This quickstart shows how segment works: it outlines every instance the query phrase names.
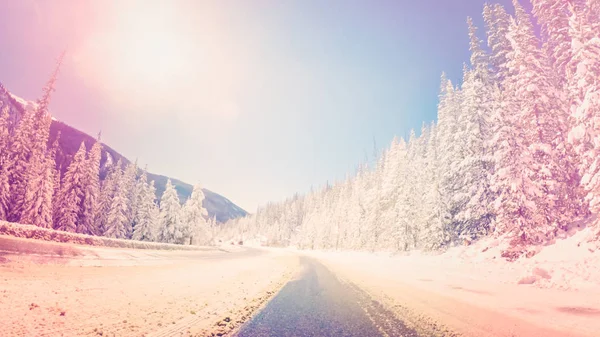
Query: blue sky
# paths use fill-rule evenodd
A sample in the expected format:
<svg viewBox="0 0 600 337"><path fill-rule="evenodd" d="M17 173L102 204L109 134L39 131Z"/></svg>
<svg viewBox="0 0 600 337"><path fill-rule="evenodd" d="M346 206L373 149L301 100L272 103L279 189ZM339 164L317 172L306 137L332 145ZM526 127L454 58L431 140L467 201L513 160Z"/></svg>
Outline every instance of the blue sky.
<svg viewBox="0 0 600 337"><path fill-rule="evenodd" d="M386 147L395 135L406 136L412 128L435 119L440 74L445 71L456 84L461 78L463 63L469 60L466 18L471 15L480 29L480 38L485 39L482 18L483 0L355 1L266 1L133 1L24 0L0 2L0 81L14 93L28 99L36 99L58 55L66 47L68 54L51 108L57 118L92 135L102 130L104 142L155 172L202 185L223 195L251 212L260 204L281 199L343 177L373 152L373 139L379 148ZM510 1L499 1L512 13Z"/></svg>

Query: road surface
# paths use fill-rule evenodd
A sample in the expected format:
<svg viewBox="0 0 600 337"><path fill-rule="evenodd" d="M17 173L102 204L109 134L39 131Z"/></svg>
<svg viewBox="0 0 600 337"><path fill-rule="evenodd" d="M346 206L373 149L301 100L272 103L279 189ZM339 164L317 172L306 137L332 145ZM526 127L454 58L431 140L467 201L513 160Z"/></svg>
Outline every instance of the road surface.
<svg viewBox="0 0 600 337"><path fill-rule="evenodd" d="M308 337L317 336L324 337L333 336L338 337L393 336L414 337L419 336L415 331L408 328L392 314L357 288L341 282L328 270L323 265L312 259L301 257L301 265L303 269L298 278L286 284L276 296L250 321L241 328L235 337L265 337L269 336L288 337Z"/></svg>

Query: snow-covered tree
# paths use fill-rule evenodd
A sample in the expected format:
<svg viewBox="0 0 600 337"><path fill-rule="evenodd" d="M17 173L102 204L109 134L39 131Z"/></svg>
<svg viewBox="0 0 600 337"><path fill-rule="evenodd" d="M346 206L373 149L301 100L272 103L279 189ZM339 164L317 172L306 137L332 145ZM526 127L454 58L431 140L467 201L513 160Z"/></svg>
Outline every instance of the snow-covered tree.
<svg viewBox="0 0 600 337"><path fill-rule="evenodd" d="M208 235L207 220L208 214L203 205L205 197L201 187L197 184L193 188L191 196L186 202L182 210L183 218L181 222L182 226L183 238L183 243L199 243L207 241Z"/></svg>
<svg viewBox="0 0 600 337"><path fill-rule="evenodd" d="M8 169L7 162L10 152L8 147L10 143L9 116L8 106L4 106L0 111L0 220L6 220L8 216L10 197L9 170ZM0 101L0 106L2 105Z"/></svg>
<svg viewBox="0 0 600 337"><path fill-rule="evenodd" d="M32 158L28 172L29 174L27 182L26 194L23 205L24 207L19 222L25 224L31 224L45 228L53 228L53 210L54 180L54 157L49 153L42 157L36 156Z"/></svg>
<svg viewBox="0 0 600 337"><path fill-rule="evenodd" d="M89 152L88 157L85 163L85 171L83 179L82 177L83 189L83 196L82 207L78 222L77 232L86 234L95 235L101 234L97 224L96 219L99 207L100 189L100 182L99 178L100 170L100 165L102 146L100 142L100 136Z"/></svg>
<svg viewBox="0 0 600 337"><path fill-rule="evenodd" d="M22 209L25 196L25 192L27 183L27 170L29 166L29 160L31 156L32 141L32 134L34 133L33 112L25 110L13 134L9 147L9 152L6 157L5 165L9 175L10 195L8 214L9 221L18 221L20 218L20 213Z"/></svg>
<svg viewBox="0 0 600 337"><path fill-rule="evenodd" d="M137 213L139 199L140 187L137 181L138 169L137 162L135 163L131 163L127 165L124 171L122 184L126 194L127 206L126 216L127 218L126 230L127 234L127 238L131 238L134 226L136 221L135 216Z"/></svg>
<svg viewBox="0 0 600 337"><path fill-rule="evenodd" d="M579 171L582 177L581 184L587 194L586 198L589 202L591 210L597 213L600 209L600 164L599 160L600 148L600 33L597 14L594 10L594 1L589 1L587 10L571 14L569 24L569 35L571 39L572 58L567 66L567 76L572 128L569 133L569 141L573 146L578 159Z"/></svg>
<svg viewBox="0 0 600 337"><path fill-rule="evenodd" d="M81 210L81 205L84 194L84 179L86 171L86 148L83 141L79 148L67 170L63 178L60 191L57 202L57 212L54 225L55 229L72 232L75 232L80 224L77 223Z"/></svg>
<svg viewBox="0 0 600 337"><path fill-rule="evenodd" d="M124 176L123 172L119 167L113 172L111 184L113 184L113 190L112 199L110 199L110 204L106 218L106 222L104 226L104 235L111 238L126 239L128 234L127 230L130 223L127 216L128 208L128 191L125 189Z"/></svg>
<svg viewBox="0 0 600 337"><path fill-rule="evenodd" d="M43 204L51 208L45 203L41 203L40 194L47 192L33 191L28 191L28 187L34 188L41 185L29 181L43 175L46 159L47 144L50 132L51 116L48 110L52 93L57 79L63 56L61 55L53 72L43 91L42 97L37 100L34 112L26 111L19 124L11 145L12 156L8 160L9 181L11 185L11 210L9 220L18 221L24 216L23 213L26 209L29 213L25 218L29 218L34 213L33 209L43 212L38 208Z"/></svg>
<svg viewBox="0 0 600 337"><path fill-rule="evenodd" d="M143 241L156 241L158 232L159 210L155 202L156 196L155 197L156 190L154 186L154 181L150 181L149 185L146 181L145 171L142 175L140 180L143 181L143 188L140 193L140 202L137 210L136 225L133 230L132 239Z"/></svg>
<svg viewBox="0 0 600 337"><path fill-rule="evenodd" d="M455 221L455 232L460 240L471 240L488 233L489 226L494 216L490 206L492 195L490 188L490 177L493 170L486 141L490 136L491 97L492 80L489 74L488 58L486 53L481 49L481 44L476 35L476 29L469 17L468 22L469 29L472 70L465 70L461 94L460 113L458 117L458 126L454 141L457 147L453 177L455 185L453 201L456 208L453 216Z"/></svg>
<svg viewBox="0 0 600 337"><path fill-rule="evenodd" d="M491 70L491 76L499 86L503 85L504 81L508 74L507 55L511 52L512 48L507 36L510 20L510 16L501 4L485 4L483 16L486 24L488 42L487 43L490 50L489 61L489 66Z"/></svg>
<svg viewBox="0 0 600 337"><path fill-rule="evenodd" d="M532 0L533 9L532 11L541 27L541 31L544 42L544 51L546 52L553 70L554 77L560 87L564 86L566 79L566 68L571 56L571 37L569 33L569 18L571 15L570 5L572 6L574 2L582 2L579 0L573 0L569 1L561 0Z"/></svg>
<svg viewBox="0 0 600 337"><path fill-rule="evenodd" d="M169 179L166 185L165 190L161 198L160 203L159 232L158 238L160 242L173 243L183 243L184 233L180 230L182 229L181 222L181 205L175 188Z"/></svg>

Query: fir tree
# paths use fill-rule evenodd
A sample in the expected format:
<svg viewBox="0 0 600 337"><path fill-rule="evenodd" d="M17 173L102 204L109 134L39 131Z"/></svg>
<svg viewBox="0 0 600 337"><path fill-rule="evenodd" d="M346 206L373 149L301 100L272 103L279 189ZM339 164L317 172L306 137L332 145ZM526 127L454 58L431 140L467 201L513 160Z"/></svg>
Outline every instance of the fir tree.
<svg viewBox="0 0 600 337"><path fill-rule="evenodd" d="M151 181L149 185L145 180L145 171L142 175L143 183L143 188L140 194L140 202L136 218L136 225L133 230L133 234L132 238L135 240L144 241L154 241L157 239L157 235L159 215L158 207L155 202L155 195L156 191L154 185L154 181Z"/></svg>
<svg viewBox="0 0 600 337"><path fill-rule="evenodd" d="M0 111L0 220L6 220L8 216L10 197L9 173L7 164L8 156L10 153L8 146L10 144L9 121L9 115L8 106L4 106ZM0 101L0 106L2 105Z"/></svg>
<svg viewBox="0 0 600 337"><path fill-rule="evenodd" d="M180 214L181 208L177 192L169 179L167 182L165 189L160 201L159 235L158 234L159 241L167 243L182 243L184 233L181 232L181 216Z"/></svg>
<svg viewBox="0 0 600 337"><path fill-rule="evenodd" d="M137 162L128 164L125 169L123 175L122 187L125 191L125 195L127 203L127 207L126 216L127 220L126 225L126 233L127 238L131 238L135 224L135 216L137 212L138 206L139 185L137 183L137 175L138 171Z"/></svg>
<svg viewBox="0 0 600 337"><path fill-rule="evenodd" d="M107 224L108 222L108 215L111 209L112 202L115 194L120 177L123 174L121 166L121 160L119 160L107 168L108 171L105 178L101 184L99 203L95 221L100 231L104 236L108 228Z"/></svg>
<svg viewBox="0 0 600 337"><path fill-rule="evenodd" d="M29 183L27 179L41 172L40 166L43 160L39 158L45 157L50 130L51 120L51 116L48 110L50 102L51 94L54 90L59 71L64 53L59 58L55 69L46 85L43 89L43 95L37 102L36 107L34 112L26 111L23 116L17 128L11 147L11 153L7 162L7 169L9 172L9 181L11 188L11 198L9 219L13 221L19 221L24 210L34 208L34 206L29 204L25 204L25 199L30 199L31 193L35 193L35 191L28 192L27 187Z"/></svg>
<svg viewBox="0 0 600 337"><path fill-rule="evenodd" d="M124 173L119 169L117 169L113 177L114 181L114 192L107 215L106 220L104 235L111 238L126 239L128 234L127 230L130 223L128 217L127 219L128 205L127 190L124 181Z"/></svg>
<svg viewBox="0 0 600 337"><path fill-rule="evenodd" d="M85 163L85 172L82 181L84 189L82 207L78 222L77 232L92 235L99 235L100 231L96 222L96 219L99 208L100 188L100 183L99 179L102 145L100 142L100 134L97 140L88 153L88 157Z"/></svg>
<svg viewBox="0 0 600 337"><path fill-rule="evenodd" d="M507 36L510 20L510 16L501 4L486 4L484 7L484 19L486 24L488 41L487 42L490 50L489 63L492 77L499 86L502 86L508 74L508 60L507 55L513 50Z"/></svg>
<svg viewBox="0 0 600 337"><path fill-rule="evenodd" d="M54 190L54 157L47 155L41 158L37 156L32 158L28 172L30 173L27 182L26 195L24 201L24 208L19 222L25 224L31 224L45 228L52 228L53 224L52 214L53 209L52 205Z"/></svg>
<svg viewBox="0 0 600 337"><path fill-rule="evenodd" d="M181 231L183 234L183 243L189 243L205 241L207 236L207 226L206 219L209 215L203 205L205 197L200 185L196 184L193 189L191 196L185 204L182 211L183 213L182 227Z"/></svg>
<svg viewBox="0 0 600 337"><path fill-rule="evenodd" d="M78 221L82 206L82 202L84 195L84 179L86 171L86 150L84 142L82 142L66 172L63 179L59 196L55 229L72 232L76 232L78 227L82 225L78 223Z"/></svg>
<svg viewBox="0 0 600 337"><path fill-rule="evenodd" d="M587 10L572 14L570 19L569 32L572 42L572 58L567 67L567 76L570 99L571 122L572 128L569 133L569 142L574 145L574 150L577 155L579 171L582 177L581 185L587 194L586 198L589 202L593 212L600 210L599 155L598 144L600 144L600 41L599 32L596 28L600 26L593 5L594 1L588 1Z"/></svg>

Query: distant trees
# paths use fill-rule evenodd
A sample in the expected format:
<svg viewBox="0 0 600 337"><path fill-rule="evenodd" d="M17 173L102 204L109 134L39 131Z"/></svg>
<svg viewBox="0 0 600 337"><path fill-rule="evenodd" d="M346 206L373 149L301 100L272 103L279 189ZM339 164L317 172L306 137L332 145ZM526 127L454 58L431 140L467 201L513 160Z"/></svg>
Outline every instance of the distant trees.
<svg viewBox="0 0 600 337"><path fill-rule="evenodd" d="M431 250L450 245L468 243L486 235L506 236L516 251L526 246L551 242L574 221L600 211L600 25L598 18L600 3L596 0L561 1L557 0L533 0L533 13L541 27L541 38L535 34L531 16L514 0L515 15L511 16L500 4L485 4L483 13L487 34L487 48L483 47L472 20L467 21L471 55L470 66L464 68L462 84L457 87L442 75L437 122L423 127L418 137L413 130L407 140L395 139L372 166L361 165L354 176L300 196L259 208L255 214L228 222L221 228L220 237L266 238L268 245L286 243L309 249L350 249L399 251L415 249Z"/></svg>
<svg viewBox="0 0 600 337"><path fill-rule="evenodd" d="M145 170L141 172L135 163L130 163L124 169L121 161L109 165L105 180L100 180L100 167L102 152L101 136L89 149L83 141L63 175L56 165L56 156L60 132L49 145L51 118L48 108L57 78L60 61L43 91L42 97L36 102L34 111L24 109L22 116L11 116L7 105L0 103L0 132L0 220L7 220L46 228L92 235L101 235L114 238L186 244L210 243L214 229L209 225L207 212L203 207L204 195L199 186L195 187L191 197L182 209L175 189L169 180L159 208L156 202L154 182L148 183Z"/></svg>

